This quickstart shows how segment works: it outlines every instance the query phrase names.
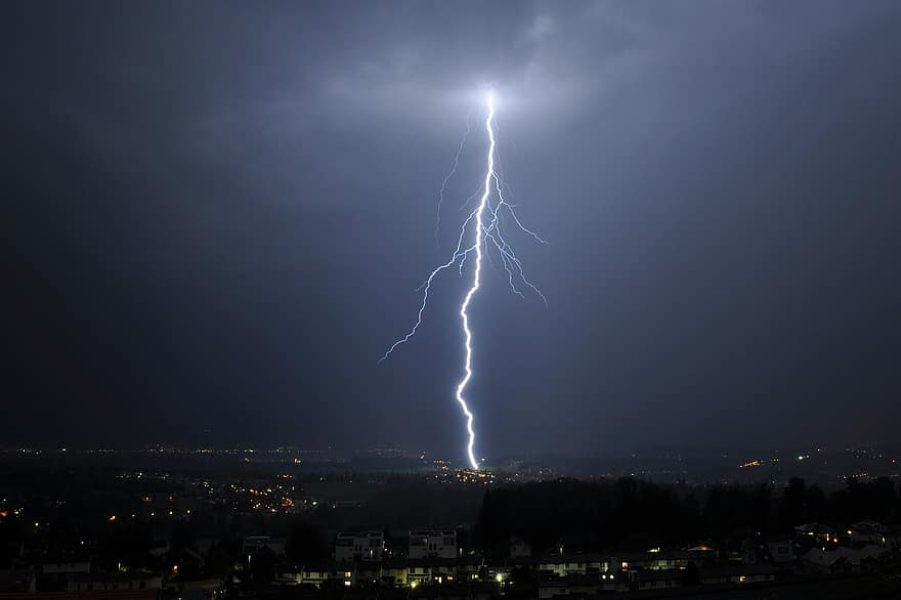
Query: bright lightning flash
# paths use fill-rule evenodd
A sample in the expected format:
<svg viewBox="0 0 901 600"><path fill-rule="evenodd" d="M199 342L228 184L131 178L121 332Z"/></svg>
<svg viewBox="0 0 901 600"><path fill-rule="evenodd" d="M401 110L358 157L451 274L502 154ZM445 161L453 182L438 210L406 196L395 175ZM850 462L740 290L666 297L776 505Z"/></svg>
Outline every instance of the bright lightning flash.
<svg viewBox="0 0 901 600"><path fill-rule="evenodd" d="M464 394L473 376L473 334L470 326L469 309L481 285L482 261L490 248L494 248L500 257L513 292L523 296L516 282L524 284L546 302L544 295L525 276L521 262L510 245L505 239L502 230L505 215L511 218L514 225L519 229L541 243L547 243L532 231L524 226L514 211L514 206L505 201L503 193L504 184L496 169L495 94L490 90L485 97L487 112L485 124L488 141L487 165L479 203L470 213L462 225L456 248L451 258L433 270L419 289L423 294L416 322L409 332L391 345L379 362L386 360L397 347L409 341L419 330L428 301L431 284L442 271L457 265L461 276L468 257L472 254L474 263L471 284L464 297L459 309L465 343L464 374L456 386L455 397L465 415L468 440L466 451L470 467L476 471L480 468L474 452L475 441L474 416ZM456 170L466 137L465 135L456 156L453 169L444 180L439 197L439 210L447 182ZM474 229L471 245L465 246L465 240L470 229ZM492 191L496 192L496 201L492 204Z"/></svg>

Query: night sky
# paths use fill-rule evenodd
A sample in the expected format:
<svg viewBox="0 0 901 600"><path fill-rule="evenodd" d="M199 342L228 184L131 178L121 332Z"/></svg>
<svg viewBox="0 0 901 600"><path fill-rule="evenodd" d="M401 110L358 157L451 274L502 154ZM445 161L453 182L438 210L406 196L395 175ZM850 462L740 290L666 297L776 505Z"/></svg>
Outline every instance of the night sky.
<svg viewBox="0 0 901 600"><path fill-rule="evenodd" d="M654 447L763 447L897 441L901 407L901 2L469 2L22 2L0 6L2 239L4 377L0 445L289 444L307 448L396 446L463 458L464 425L451 391L461 372L462 341L455 309L467 281L452 273L440 281L418 337L378 366L382 352L412 325L420 298L414 290L450 250L465 199L479 186L485 148L479 91L492 84L498 93L499 155L521 218L550 242L546 247L515 235L516 249L549 302L512 295L499 265L487 267L484 289L473 304L476 376L471 389L482 456L516 453L605 454ZM472 110L474 131L443 205L439 250L434 238L437 195Z"/></svg>

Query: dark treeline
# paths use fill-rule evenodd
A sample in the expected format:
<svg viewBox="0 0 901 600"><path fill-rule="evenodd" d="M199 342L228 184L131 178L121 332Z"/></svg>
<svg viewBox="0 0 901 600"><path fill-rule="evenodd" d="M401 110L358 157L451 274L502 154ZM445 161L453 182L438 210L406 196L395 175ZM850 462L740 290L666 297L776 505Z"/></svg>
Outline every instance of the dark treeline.
<svg viewBox="0 0 901 600"><path fill-rule="evenodd" d="M568 551L632 550L643 551L658 545L672 547L708 541L723 547L736 547L742 540L755 533L789 533L794 526L812 521L844 528L855 521L871 519L886 523L897 523L901 514L901 496L891 480L882 478L872 482L851 481L846 488L830 493L796 478L783 488L764 484L756 486L675 487L625 478L612 482L590 482L566 479L490 489L486 492L474 531L474 541L489 554L504 554L512 536L531 544L533 550L546 551L562 543Z"/></svg>

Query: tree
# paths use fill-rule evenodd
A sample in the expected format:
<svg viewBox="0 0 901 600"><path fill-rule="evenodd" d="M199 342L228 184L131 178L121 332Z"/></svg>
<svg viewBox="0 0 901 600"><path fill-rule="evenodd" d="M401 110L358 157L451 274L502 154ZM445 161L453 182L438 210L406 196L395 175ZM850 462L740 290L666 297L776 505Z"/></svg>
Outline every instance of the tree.
<svg viewBox="0 0 901 600"><path fill-rule="evenodd" d="M305 520L298 520L292 526L286 541L285 554L293 562L299 564L324 560L329 557L329 548L320 529L314 524Z"/></svg>
<svg viewBox="0 0 901 600"><path fill-rule="evenodd" d="M787 485L779 502L778 511L778 524L782 530L787 530L804 522L806 510L807 492L804 480L796 477L789 480Z"/></svg>

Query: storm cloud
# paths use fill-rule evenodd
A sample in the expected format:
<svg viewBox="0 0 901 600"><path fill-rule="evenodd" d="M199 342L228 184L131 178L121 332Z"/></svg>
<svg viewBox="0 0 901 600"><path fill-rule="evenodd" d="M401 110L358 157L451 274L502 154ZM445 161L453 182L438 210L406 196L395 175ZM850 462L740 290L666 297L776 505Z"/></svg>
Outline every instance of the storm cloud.
<svg viewBox="0 0 901 600"><path fill-rule="evenodd" d="M135 444L151 442L422 448L459 458L462 423L449 390L459 374L461 341L454 312L462 284L454 275L440 282L420 336L381 366L376 360L412 323L419 297L414 290L443 256L461 221L460 206L477 185L483 141L476 130L449 189L437 249L434 238L437 192L482 89L498 90L501 163L521 217L551 243L515 240L530 274L550 304L513 296L495 269L474 306L478 367L472 390L483 452L616 452L649 445L720 446L831 445L896 439L899 408L901 189L901 9L897 2L711 2L635 2L123 3L10 2L3 5L2 59L7 81L2 99L3 274L12 309L4 313L7 367L0 443Z"/></svg>

